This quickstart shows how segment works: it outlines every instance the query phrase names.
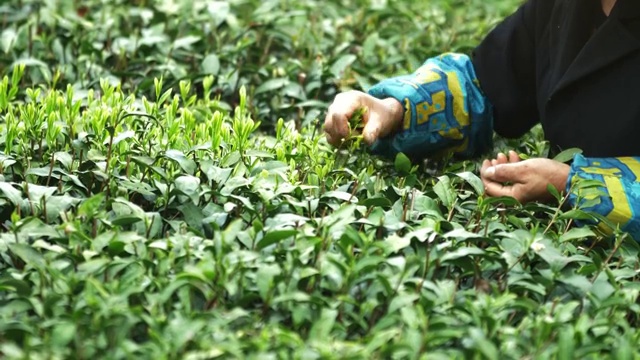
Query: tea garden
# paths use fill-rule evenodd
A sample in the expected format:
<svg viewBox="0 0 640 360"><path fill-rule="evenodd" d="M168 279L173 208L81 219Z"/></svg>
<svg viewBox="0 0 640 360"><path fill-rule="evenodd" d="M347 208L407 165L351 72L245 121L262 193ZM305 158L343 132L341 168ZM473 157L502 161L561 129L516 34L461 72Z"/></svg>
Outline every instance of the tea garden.
<svg viewBox="0 0 640 360"><path fill-rule="evenodd" d="M594 228L573 226L574 222L591 216L577 208L567 209L560 193L555 203L522 205L509 198L488 198L477 175L479 159L461 161L449 158L417 164L401 155L394 159L372 157L357 139L336 150L327 144L322 131L323 114L337 92L366 88L387 77L412 71L428 57L447 51L469 53L488 31L520 3L515 0L227 0L111 0L11 0L0 5L0 357L10 359L289 359L508 359L639 358L639 245L623 232L604 238ZM539 127L521 140L495 139L495 150L516 149L524 158L549 154Z"/></svg>

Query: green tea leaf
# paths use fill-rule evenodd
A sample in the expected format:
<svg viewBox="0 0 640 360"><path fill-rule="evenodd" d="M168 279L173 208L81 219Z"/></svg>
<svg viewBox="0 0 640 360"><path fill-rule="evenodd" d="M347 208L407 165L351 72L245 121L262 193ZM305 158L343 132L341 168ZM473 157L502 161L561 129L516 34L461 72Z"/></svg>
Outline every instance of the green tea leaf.
<svg viewBox="0 0 640 360"><path fill-rule="evenodd" d="M368 112L368 108L366 107L361 107L357 109L356 109L349 119L349 127L351 131L351 132L356 131L357 131L361 132L365 125L364 121L364 117L367 112Z"/></svg>
<svg viewBox="0 0 640 360"><path fill-rule="evenodd" d="M395 158L394 166L396 170L397 171L401 174L406 175L410 173L411 171L412 166L411 161L406 155L402 153L398 153Z"/></svg>
<svg viewBox="0 0 640 360"><path fill-rule="evenodd" d="M563 151L554 157L553 160L564 163L571 161L574 157L574 156L578 154L582 154L582 150L578 148L571 148Z"/></svg>
<svg viewBox="0 0 640 360"><path fill-rule="evenodd" d="M482 330L474 327L469 330L469 334L470 338L473 342L473 349L477 351L483 355L488 359L496 360L499 359L499 354L498 350L494 344L490 341L482 331Z"/></svg>
<svg viewBox="0 0 640 360"><path fill-rule="evenodd" d="M89 198L82 201L78 208L78 215L83 216L92 217L99 211L105 200L105 193L98 193Z"/></svg>
<svg viewBox="0 0 640 360"><path fill-rule="evenodd" d="M256 246L256 250L262 250L267 247L271 245L275 244L283 240L296 236L298 233L298 231L294 229L287 229L283 230L274 230L267 232L261 240L259 240Z"/></svg>
<svg viewBox="0 0 640 360"><path fill-rule="evenodd" d="M456 199L456 192L452 187L450 178L447 176L442 176L438 178L438 182L433 188L434 191L439 198L442 202L444 206L450 209L453 205Z"/></svg>
<svg viewBox="0 0 640 360"><path fill-rule="evenodd" d="M575 332L571 326L565 326L559 331L558 346L558 360L568 360L575 359Z"/></svg>
<svg viewBox="0 0 640 360"><path fill-rule="evenodd" d="M338 311L331 309L324 308L322 311L319 318L314 323L309 333L309 338L312 339L317 339L317 340L329 338L332 331L338 315Z"/></svg>
<svg viewBox="0 0 640 360"><path fill-rule="evenodd" d="M285 86L289 83L289 79L287 78L279 78L275 79L271 79L261 84L255 91L254 95L258 95L263 93L272 92L279 89L283 88Z"/></svg>
<svg viewBox="0 0 640 360"><path fill-rule="evenodd" d="M332 64L330 68L330 72L334 77L338 78L342 77L346 69L357 60L357 56L350 54L344 55L340 57Z"/></svg>
<svg viewBox="0 0 640 360"><path fill-rule="evenodd" d="M168 150L164 155L165 157L178 163L179 165L187 174L192 175L194 174L197 167L196 163L192 160L187 158L183 153L177 150Z"/></svg>
<svg viewBox="0 0 640 360"><path fill-rule="evenodd" d="M22 202L22 192L13 187L12 184L5 182L0 182L0 190L9 201L15 206L19 206Z"/></svg>
<svg viewBox="0 0 640 360"><path fill-rule="evenodd" d="M577 240L581 240L597 236L591 229L582 227L583 228L573 228L568 231L560 236L560 242L567 242Z"/></svg>
<svg viewBox="0 0 640 360"><path fill-rule="evenodd" d="M472 186L472 187L478 195L484 194L484 185L482 181L478 176L471 172L465 172L457 174L457 176L465 180L468 184Z"/></svg>
<svg viewBox="0 0 640 360"><path fill-rule="evenodd" d="M215 54L209 54L203 59L202 66L203 73L213 75L218 75L218 74L220 70L220 62L219 57Z"/></svg>
<svg viewBox="0 0 640 360"><path fill-rule="evenodd" d="M17 243L12 243L9 247L12 252L28 265L38 269L42 269L46 266L46 262L42 254L35 250L30 246L25 244Z"/></svg>

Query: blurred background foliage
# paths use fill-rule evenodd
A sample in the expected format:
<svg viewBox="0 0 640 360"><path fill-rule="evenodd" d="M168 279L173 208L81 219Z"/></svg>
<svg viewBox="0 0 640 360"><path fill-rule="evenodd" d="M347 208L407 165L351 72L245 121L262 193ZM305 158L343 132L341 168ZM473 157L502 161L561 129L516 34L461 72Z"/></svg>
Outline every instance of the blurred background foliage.
<svg viewBox="0 0 640 360"><path fill-rule="evenodd" d="M237 105L239 87L247 86L253 115L262 120L263 128L272 126L278 118L293 119L305 126L320 116L336 92L351 89L365 89L383 78L412 71L427 58L448 51L468 53L497 22L515 8L519 0L486 1L482 0L425 0L415 1L393 0L296 0L160 1L144 0L12 0L0 5L0 74L19 64L26 64L27 72L22 85L46 84L60 88L72 85L79 97L90 88L98 88L100 77L120 85L124 91L149 96L153 93L153 79L162 77L166 88L176 88L180 80L189 80L197 87L206 75L215 75L214 90L221 100L220 106L230 109Z"/></svg>

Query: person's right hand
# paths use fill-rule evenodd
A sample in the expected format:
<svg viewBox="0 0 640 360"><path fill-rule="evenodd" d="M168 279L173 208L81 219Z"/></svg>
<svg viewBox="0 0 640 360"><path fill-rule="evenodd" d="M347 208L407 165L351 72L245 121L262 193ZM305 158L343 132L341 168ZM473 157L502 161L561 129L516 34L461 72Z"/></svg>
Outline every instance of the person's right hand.
<svg viewBox="0 0 640 360"><path fill-rule="evenodd" d="M403 117L403 105L394 98L378 99L361 91L349 91L338 94L329 108L325 120L324 128L328 142L336 147L341 145L343 140L351 136L348 122L355 111L361 107L368 108L363 117L363 121L365 125L363 131L363 139L368 145L372 145L377 139L391 134L401 128Z"/></svg>
<svg viewBox="0 0 640 360"><path fill-rule="evenodd" d="M564 193L571 166L566 164L546 158L535 158L521 161L517 153L510 151L508 156L501 152L496 159L484 161L480 173L487 195L496 197L505 196L510 196L522 203L534 201L550 201L554 198L547 188L550 184L560 193Z"/></svg>

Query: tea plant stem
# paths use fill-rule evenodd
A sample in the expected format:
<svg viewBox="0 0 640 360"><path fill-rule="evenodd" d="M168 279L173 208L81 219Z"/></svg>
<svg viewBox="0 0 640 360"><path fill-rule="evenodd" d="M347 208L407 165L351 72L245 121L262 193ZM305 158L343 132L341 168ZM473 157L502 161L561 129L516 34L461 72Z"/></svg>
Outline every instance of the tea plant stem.
<svg viewBox="0 0 640 360"><path fill-rule="evenodd" d="M555 212L544 231L543 230L543 235L547 233L555 222L557 221L557 219L562 211L562 208L568 199L569 198L568 194L572 193L573 186L572 184L569 191L567 195L563 197Z"/></svg>
<svg viewBox="0 0 640 360"><path fill-rule="evenodd" d="M131 169L130 165L131 159L131 155L127 156L125 167L125 173L127 178L131 178Z"/></svg>
<svg viewBox="0 0 640 360"><path fill-rule="evenodd" d="M409 211L413 213L415 206L416 190L415 188L412 190L411 203Z"/></svg>
<svg viewBox="0 0 640 360"><path fill-rule="evenodd" d="M44 137L40 137L38 145L38 156L41 160L43 158L44 154L44 146L43 148Z"/></svg>
<svg viewBox="0 0 640 360"><path fill-rule="evenodd" d="M105 190L105 186L107 186L106 195L106 201L109 202L110 194L110 189L108 188L110 185L111 179L110 170L110 166L109 166L112 154L112 148L114 135L113 131L110 135L109 142L107 150L107 154L105 164L105 173L107 177L108 178L104 181L103 181L101 185L100 192L104 192Z"/></svg>
<svg viewBox="0 0 640 360"><path fill-rule="evenodd" d="M34 44L33 38L33 34L36 29L37 25L37 24L41 23L39 21L39 12L37 8L40 6L36 6L36 11L38 14L36 18L36 25L33 25L29 26L28 33L28 57L32 57L33 51L33 42Z"/></svg>
<svg viewBox="0 0 640 360"><path fill-rule="evenodd" d="M458 199L456 197L456 199L451 206L451 208L448 214L447 218L447 222L451 222L453 218L455 209L455 207L457 204Z"/></svg>
<svg viewBox="0 0 640 360"><path fill-rule="evenodd" d="M49 186L51 177L52 176L52 172L54 167L55 158L53 154L52 153L51 157L49 169L48 175L46 183L46 186Z"/></svg>
<svg viewBox="0 0 640 360"><path fill-rule="evenodd" d="M629 234L625 233L617 237L614 247L610 252L608 256L604 262L602 263L600 268L596 274L592 277L591 282L593 285L599 276L605 269L609 264L613 258L613 257L618 251L625 239L626 239L628 235Z"/></svg>
<svg viewBox="0 0 640 360"><path fill-rule="evenodd" d="M422 288L426 280L429 273L430 264L431 256L431 249L430 242L427 241L427 246L425 260L425 268L420 282L417 290L420 292L422 291Z"/></svg>
<svg viewBox="0 0 640 360"><path fill-rule="evenodd" d="M262 66L266 61L269 55L269 52L271 48L271 46L273 42L273 36L268 36L268 38L266 44L262 53L262 55L259 61L259 66Z"/></svg>
<svg viewBox="0 0 640 360"><path fill-rule="evenodd" d="M47 211L47 200L45 196L44 195L41 199L41 203L43 214L44 222L46 223L48 222Z"/></svg>
<svg viewBox="0 0 640 360"><path fill-rule="evenodd" d="M25 181L24 184L24 190L27 197L28 201L30 207L31 215L34 216L36 215L33 203L31 197L29 193L29 183Z"/></svg>
<svg viewBox="0 0 640 360"><path fill-rule="evenodd" d="M353 187L349 198L347 202L350 203L352 203L351 202L355 196L355 195L357 192L359 184L358 179L357 179L353 181L352 187Z"/></svg>

